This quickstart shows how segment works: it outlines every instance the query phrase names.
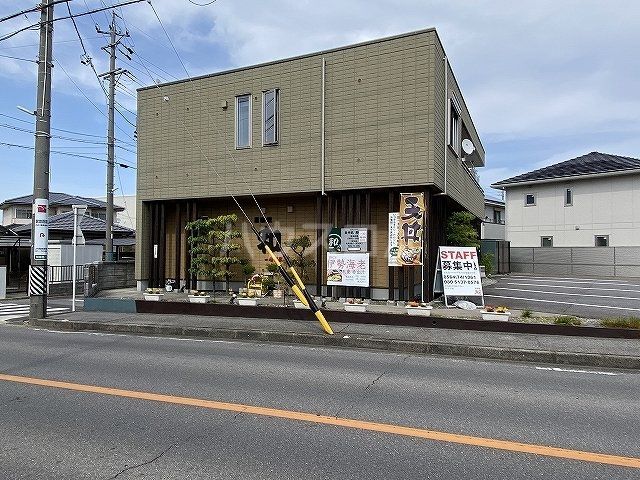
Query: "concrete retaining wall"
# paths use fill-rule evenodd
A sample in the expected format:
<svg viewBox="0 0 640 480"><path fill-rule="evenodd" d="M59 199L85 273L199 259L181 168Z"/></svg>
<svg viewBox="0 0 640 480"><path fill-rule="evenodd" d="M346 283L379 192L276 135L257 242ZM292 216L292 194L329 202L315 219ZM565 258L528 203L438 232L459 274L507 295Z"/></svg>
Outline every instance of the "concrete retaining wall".
<svg viewBox="0 0 640 480"><path fill-rule="evenodd" d="M548 248L540 247L511 247L511 273L530 273L546 275L571 276L640 277L640 247L552 247Z"/></svg>
<svg viewBox="0 0 640 480"><path fill-rule="evenodd" d="M113 262L103 262L86 265L84 274L85 282L85 296L91 297L101 290L136 287L135 270L135 262L131 261L117 261Z"/></svg>

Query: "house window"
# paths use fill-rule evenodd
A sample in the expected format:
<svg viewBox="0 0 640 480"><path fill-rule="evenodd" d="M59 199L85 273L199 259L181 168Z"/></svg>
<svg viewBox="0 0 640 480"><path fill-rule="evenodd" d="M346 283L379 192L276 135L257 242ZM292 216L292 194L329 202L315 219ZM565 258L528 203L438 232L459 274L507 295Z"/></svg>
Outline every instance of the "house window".
<svg viewBox="0 0 640 480"><path fill-rule="evenodd" d="M279 89L274 89L263 92L263 145L274 145L278 144L279 136L278 112L279 108Z"/></svg>
<svg viewBox="0 0 640 480"><path fill-rule="evenodd" d="M598 247L608 247L609 245L609 235L596 235L595 238L595 246Z"/></svg>
<svg viewBox="0 0 640 480"><path fill-rule="evenodd" d="M553 236L542 236L541 239L541 247L553 247Z"/></svg>
<svg viewBox="0 0 640 480"><path fill-rule="evenodd" d="M536 194L526 194L525 197L525 206L532 206L536 204L535 195Z"/></svg>
<svg viewBox="0 0 640 480"><path fill-rule="evenodd" d="M571 206L573 203L572 199L573 201L572 190L568 188L565 191L565 206Z"/></svg>
<svg viewBox="0 0 640 480"><path fill-rule="evenodd" d="M495 210L494 208L493 215L493 219L494 223L499 224L503 223L502 215L502 211L500 210Z"/></svg>
<svg viewBox="0 0 640 480"><path fill-rule="evenodd" d="M238 149L251 147L251 94L236 96L236 148Z"/></svg>
<svg viewBox="0 0 640 480"><path fill-rule="evenodd" d="M106 220L106 212L91 212L90 216L96 218L107 221Z"/></svg>
<svg viewBox="0 0 640 480"><path fill-rule="evenodd" d="M15 218L18 219L31 219L32 217L32 210L28 208L16 208Z"/></svg>
<svg viewBox="0 0 640 480"><path fill-rule="evenodd" d="M460 154L461 138L461 119L460 114L461 110L457 101L454 96L450 101L449 108L449 138L448 143L458 156Z"/></svg>

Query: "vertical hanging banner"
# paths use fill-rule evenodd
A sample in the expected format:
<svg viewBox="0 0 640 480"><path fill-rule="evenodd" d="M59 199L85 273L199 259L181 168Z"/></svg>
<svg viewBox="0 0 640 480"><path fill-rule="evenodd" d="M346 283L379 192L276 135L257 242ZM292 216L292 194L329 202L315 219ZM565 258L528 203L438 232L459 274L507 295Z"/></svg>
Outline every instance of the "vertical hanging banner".
<svg viewBox="0 0 640 480"><path fill-rule="evenodd" d="M400 203L398 252L397 257L399 265L422 265L422 248L424 231L425 219L424 193L413 193L409 194L401 193Z"/></svg>
<svg viewBox="0 0 640 480"><path fill-rule="evenodd" d="M48 248L48 199L43 199L39 198L34 200L33 209L34 226L33 239L33 255L35 260L47 260Z"/></svg>
<svg viewBox="0 0 640 480"><path fill-rule="evenodd" d="M393 267L401 266L398 257L399 228L399 212L389 212L388 237L388 266Z"/></svg>

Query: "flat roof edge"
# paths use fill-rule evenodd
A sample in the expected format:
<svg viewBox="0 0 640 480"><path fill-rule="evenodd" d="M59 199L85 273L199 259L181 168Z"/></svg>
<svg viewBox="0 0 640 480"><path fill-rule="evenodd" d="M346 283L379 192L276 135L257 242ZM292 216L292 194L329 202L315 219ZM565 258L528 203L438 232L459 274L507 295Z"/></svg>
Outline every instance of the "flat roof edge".
<svg viewBox="0 0 640 480"><path fill-rule="evenodd" d="M257 68L273 65L315 56L358 47L409 37L431 32L436 33L436 37L441 44L435 27L428 28L365 41L310 53L280 59L236 68L187 78L138 88L136 91L140 92L155 88L184 83L195 80L199 80L237 72Z"/></svg>

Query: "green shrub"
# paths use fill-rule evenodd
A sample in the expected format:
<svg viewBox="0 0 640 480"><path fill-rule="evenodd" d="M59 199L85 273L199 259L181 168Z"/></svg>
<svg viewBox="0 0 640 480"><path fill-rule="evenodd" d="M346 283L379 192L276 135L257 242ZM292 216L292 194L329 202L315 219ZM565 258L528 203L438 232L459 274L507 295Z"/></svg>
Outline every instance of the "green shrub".
<svg viewBox="0 0 640 480"><path fill-rule="evenodd" d="M494 273L494 255L490 253L485 253L480 255L480 265L485 267L485 271L487 275Z"/></svg>
<svg viewBox="0 0 640 480"><path fill-rule="evenodd" d="M582 324L582 322L580 319L573 316L568 316L562 315L564 316L559 316L554 319L554 323L558 325L567 325L578 326Z"/></svg>
<svg viewBox="0 0 640 480"><path fill-rule="evenodd" d="M601 323L602 326L614 328L623 328L640 329L640 317L616 317L614 318L607 318L602 320Z"/></svg>
<svg viewBox="0 0 640 480"><path fill-rule="evenodd" d="M521 317L524 318L531 318L533 315L531 310L527 308L526 308L521 311Z"/></svg>

